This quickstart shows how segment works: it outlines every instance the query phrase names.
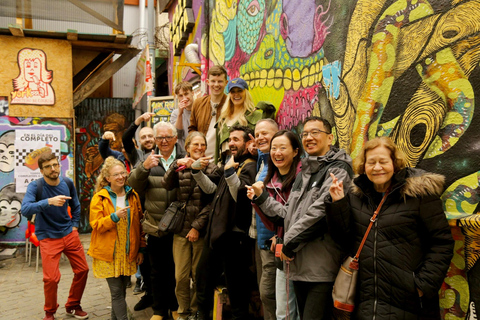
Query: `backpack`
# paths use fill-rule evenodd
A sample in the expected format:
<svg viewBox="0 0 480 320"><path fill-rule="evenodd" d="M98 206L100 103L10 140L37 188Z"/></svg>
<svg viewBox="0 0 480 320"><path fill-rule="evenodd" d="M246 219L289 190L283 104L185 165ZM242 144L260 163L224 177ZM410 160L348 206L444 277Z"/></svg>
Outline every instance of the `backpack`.
<svg viewBox="0 0 480 320"><path fill-rule="evenodd" d="M43 187L43 183L44 179L43 177L36 180L37 184L36 197L36 202L42 200ZM74 192L74 188L73 181L70 179L65 177L64 180L67 184L70 192L70 198ZM71 200L71 198L69 201L69 205Z"/></svg>

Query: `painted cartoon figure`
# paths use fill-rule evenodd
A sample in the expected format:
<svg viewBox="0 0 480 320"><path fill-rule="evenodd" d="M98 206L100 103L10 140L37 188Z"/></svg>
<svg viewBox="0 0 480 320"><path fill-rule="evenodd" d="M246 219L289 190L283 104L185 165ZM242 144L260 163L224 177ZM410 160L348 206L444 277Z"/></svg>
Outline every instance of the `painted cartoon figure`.
<svg viewBox="0 0 480 320"><path fill-rule="evenodd" d="M0 135L0 172L11 172L14 168L14 160L15 150L14 143L15 137L15 133L12 129L12 131L7 131Z"/></svg>
<svg viewBox="0 0 480 320"><path fill-rule="evenodd" d="M18 193L15 192L15 183L11 183L3 187L0 191L0 226L4 226L8 228L13 228L19 225L21 219L20 210L23 199L24 194Z"/></svg>
<svg viewBox="0 0 480 320"><path fill-rule="evenodd" d="M11 104L26 104L49 105L53 105L55 102L55 93L51 85L53 78L53 71L47 69L47 59L44 50L25 48L20 50L17 57L17 61L20 73L17 78L13 79L14 90L11 94Z"/></svg>

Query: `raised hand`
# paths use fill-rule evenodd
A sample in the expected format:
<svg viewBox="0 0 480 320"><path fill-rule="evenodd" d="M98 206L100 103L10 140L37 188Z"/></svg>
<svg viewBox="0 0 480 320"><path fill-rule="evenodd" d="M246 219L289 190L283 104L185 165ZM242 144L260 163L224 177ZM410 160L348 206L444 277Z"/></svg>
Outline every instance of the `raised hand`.
<svg viewBox="0 0 480 320"><path fill-rule="evenodd" d="M227 170L233 167L234 168L236 169L239 165L239 163L235 162L234 158L232 155L229 160L225 165L224 170Z"/></svg>
<svg viewBox="0 0 480 320"><path fill-rule="evenodd" d="M145 161L144 161L143 165L145 169L149 170L159 164L160 159L162 156L158 154L154 154L154 153L153 149L152 151Z"/></svg>
<svg viewBox="0 0 480 320"><path fill-rule="evenodd" d="M115 141L115 135L114 133L110 131L107 131L103 134L102 138L106 140L111 140Z"/></svg>
<svg viewBox="0 0 480 320"><path fill-rule="evenodd" d="M343 181L338 181L338 180L333 173L330 173L330 175L332 179L332 184L329 189L330 194L332 198L332 202L334 202L342 199L344 196Z"/></svg>
<svg viewBox="0 0 480 320"><path fill-rule="evenodd" d="M141 124L141 122L146 122L150 120L155 114L156 113L149 112L145 112L135 120L135 123L137 126Z"/></svg>
<svg viewBox="0 0 480 320"><path fill-rule="evenodd" d="M198 159L192 163L191 168L197 170L201 170L205 169L208 165L212 158L211 156L209 157L202 157Z"/></svg>
<svg viewBox="0 0 480 320"><path fill-rule="evenodd" d="M64 205L66 201L71 199L71 197L63 195L59 195L51 198L48 198L48 203L49 205L58 206L60 207Z"/></svg>

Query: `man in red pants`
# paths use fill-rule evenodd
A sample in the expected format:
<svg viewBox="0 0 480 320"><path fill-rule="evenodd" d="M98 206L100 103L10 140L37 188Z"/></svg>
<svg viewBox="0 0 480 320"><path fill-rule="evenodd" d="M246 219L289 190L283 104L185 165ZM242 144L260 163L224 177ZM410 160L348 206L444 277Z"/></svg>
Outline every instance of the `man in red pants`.
<svg viewBox="0 0 480 320"><path fill-rule="evenodd" d="M60 279L59 262L62 252L66 255L73 269L74 275L67 302L65 306L67 315L80 319L88 319L88 314L81 307L80 303L86 284L89 270L84 251L77 231L80 218L80 204L73 183L70 179L60 177L61 167L54 153L44 153L38 160L38 165L43 177L29 184L23 201L21 210L23 215L30 219L36 213L35 225L37 238L40 242L40 248L42 260L45 302L44 310L46 314L44 320L53 320L58 307L57 298L57 290ZM69 204L71 208L72 218L68 214Z"/></svg>

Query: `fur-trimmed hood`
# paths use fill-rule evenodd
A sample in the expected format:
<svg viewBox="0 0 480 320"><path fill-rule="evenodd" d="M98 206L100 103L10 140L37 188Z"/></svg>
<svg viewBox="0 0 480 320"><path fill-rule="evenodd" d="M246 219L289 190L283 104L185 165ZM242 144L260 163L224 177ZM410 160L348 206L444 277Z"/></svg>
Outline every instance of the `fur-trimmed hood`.
<svg viewBox="0 0 480 320"><path fill-rule="evenodd" d="M413 168L404 168L395 174L392 178L392 191L398 189L402 197L408 196L411 197L415 197L436 196L440 197L444 190L445 177L442 175L425 171L421 169ZM373 192L373 184L364 173L355 177L352 185L351 186L351 192L359 196L368 194L368 193Z"/></svg>

